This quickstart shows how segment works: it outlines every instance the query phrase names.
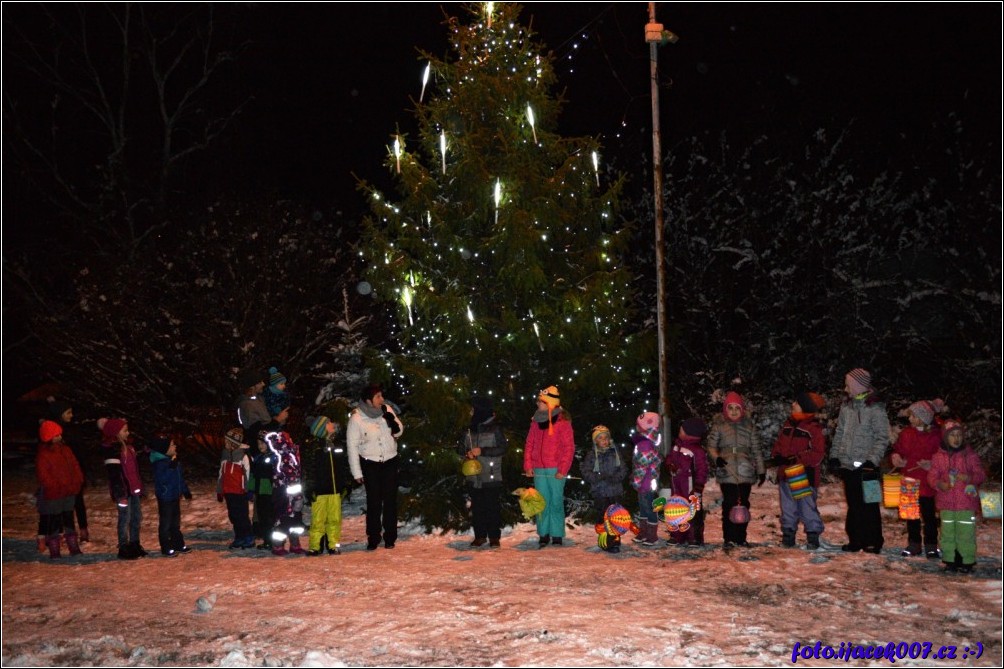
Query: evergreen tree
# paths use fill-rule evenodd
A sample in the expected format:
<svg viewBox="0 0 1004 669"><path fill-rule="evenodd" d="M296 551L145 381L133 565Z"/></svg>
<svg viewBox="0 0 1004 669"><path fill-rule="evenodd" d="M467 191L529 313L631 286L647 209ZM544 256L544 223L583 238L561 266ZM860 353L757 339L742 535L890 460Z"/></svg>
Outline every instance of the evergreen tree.
<svg viewBox="0 0 1004 669"><path fill-rule="evenodd" d="M397 185L398 201L391 201L368 182L361 185L372 201L372 215L366 220L361 251L376 298L393 308L396 349L377 373L400 387L405 411L405 464L414 464L405 514L422 518L426 527L461 528L468 522L459 497L459 462L453 448L468 419L470 394L490 394L512 444L507 475L513 489L521 484L522 445L539 389L556 384L575 424L580 445L586 444L588 428L599 422L611 423L642 408L636 403L622 409L622 401L635 392L636 339L632 334L632 274L622 259L631 236L617 213L623 178L611 179L599 169L600 142L593 138L565 138L557 133L562 101L553 92L556 81L552 60L532 31L519 22L520 5L489 3L469 10L468 20L448 19L452 54L445 61L423 53L434 76L416 107L417 140L393 134L386 163Z"/></svg>

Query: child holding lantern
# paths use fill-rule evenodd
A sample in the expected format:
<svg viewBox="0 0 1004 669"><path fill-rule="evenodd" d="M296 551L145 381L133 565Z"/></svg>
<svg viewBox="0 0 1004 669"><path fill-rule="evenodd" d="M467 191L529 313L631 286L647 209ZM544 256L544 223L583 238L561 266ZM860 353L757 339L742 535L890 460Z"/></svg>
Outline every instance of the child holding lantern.
<svg viewBox="0 0 1004 669"><path fill-rule="evenodd" d="M824 528L817 506L817 494L819 483L819 466L825 456L825 438L817 414L825 404L825 400L816 393L804 392L798 395L791 406L791 414L783 425L771 451L770 464L776 465L781 514L782 547L794 547L798 524L800 520L806 533L808 550L819 549L819 537Z"/></svg>

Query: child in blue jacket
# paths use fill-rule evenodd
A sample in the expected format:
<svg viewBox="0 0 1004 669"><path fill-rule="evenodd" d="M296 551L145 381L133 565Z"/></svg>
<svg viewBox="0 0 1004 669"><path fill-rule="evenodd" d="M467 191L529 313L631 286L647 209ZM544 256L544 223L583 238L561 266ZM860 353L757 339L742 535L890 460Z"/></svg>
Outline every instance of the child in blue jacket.
<svg viewBox="0 0 1004 669"><path fill-rule="evenodd" d="M177 445L175 439L168 435L160 434L153 438L149 445L151 450L150 459L152 465L159 518L158 533L161 552L166 557L176 557L182 553L189 553L192 549L186 545L180 529L180 499L183 495L188 500L192 500L192 495L184 479L182 467L177 458Z"/></svg>

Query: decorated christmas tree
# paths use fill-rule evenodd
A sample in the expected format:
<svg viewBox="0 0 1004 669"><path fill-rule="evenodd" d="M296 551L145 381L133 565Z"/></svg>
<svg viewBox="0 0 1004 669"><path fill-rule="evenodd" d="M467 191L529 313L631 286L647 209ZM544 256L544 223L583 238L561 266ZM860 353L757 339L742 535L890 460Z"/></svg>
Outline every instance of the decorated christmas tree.
<svg viewBox="0 0 1004 669"><path fill-rule="evenodd" d="M520 5L485 3L468 7L466 19L448 18L451 54L444 60L425 53L421 94L415 107L417 136L390 135L386 165L396 184L396 199L363 182L372 206L360 248L374 296L392 308L394 344L377 376L389 381L388 398L400 392L406 429L402 444L409 489L404 508L407 515L422 518L427 527L466 527L456 444L468 421L471 395L490 395L510 443L506 474L511 489L522 485L522 446L540 388L556 385L572 418L579 448L585 447L591 425L616 423L640 409L638 323L632 312L632 273L622 260L630 235L617 210L623 181L601 171L602 148L596 138L563 138L557 131L562 102L553 92L557 83L551 58L532 31L520 23Z"/></svg>

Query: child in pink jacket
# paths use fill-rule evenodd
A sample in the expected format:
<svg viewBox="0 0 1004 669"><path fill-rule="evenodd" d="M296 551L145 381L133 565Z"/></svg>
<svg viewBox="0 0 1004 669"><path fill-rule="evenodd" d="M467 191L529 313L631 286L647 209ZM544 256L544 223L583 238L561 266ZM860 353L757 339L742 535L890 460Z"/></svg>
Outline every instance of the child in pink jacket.
<svg viewBox="0 0 1004 669"><path fill-rule="evenodd" d="M978 455L964 442L965 436L963 424L949 420L943 426L942 449L933 456L928 481L936 490L936 502L941 518L941 529L940 533L942 557L947 572L970 573L975 566L976 556L976 513L979 508L978 486L985 480L986 474Z"/></svg>

